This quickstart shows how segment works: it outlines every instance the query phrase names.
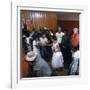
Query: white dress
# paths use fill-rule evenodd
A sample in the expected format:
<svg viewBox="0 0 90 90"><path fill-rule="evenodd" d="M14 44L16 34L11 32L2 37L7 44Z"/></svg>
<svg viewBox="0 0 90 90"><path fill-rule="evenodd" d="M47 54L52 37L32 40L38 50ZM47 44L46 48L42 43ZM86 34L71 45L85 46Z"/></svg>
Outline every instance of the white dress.
<svg viewBox="0 0 90 90"><path fill-rule="evenodd" d="M55 44L54 43L52 49L53 47L54 51L52 58L52 63L51 61L52 68L56 69L59 68L63 67L63 58L62 53L61 53L59 48L57 48L58 46L57 47L58 43Z"/></svg>
<svg viewBox="0 0 90 90"><path fill-rule="evenodd" d="M76 71L77 71L79 66L78 67L79 63L80 55L80 51L79 50L75 52L73 56L73 60L70 66L71 67L70 74L71 75L75 75Z"/></svg>

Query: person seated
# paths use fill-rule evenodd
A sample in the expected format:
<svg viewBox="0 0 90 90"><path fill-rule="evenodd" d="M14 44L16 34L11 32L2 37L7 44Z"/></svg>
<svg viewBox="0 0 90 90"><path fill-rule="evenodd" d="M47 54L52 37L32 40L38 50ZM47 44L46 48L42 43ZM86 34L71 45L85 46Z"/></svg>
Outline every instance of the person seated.
<svg viewBox="0 0 90 90"><path fill-rule="evenodd" d="M63 55L64 61L64 67L67 71L68 74L69 70L70 72L69 67L72 61L72 55L71 48L71 44L70 39L71 41L71 36L68 31L67 28L64 32L64 36L62 37L61 46L61 50Z"/></svg>

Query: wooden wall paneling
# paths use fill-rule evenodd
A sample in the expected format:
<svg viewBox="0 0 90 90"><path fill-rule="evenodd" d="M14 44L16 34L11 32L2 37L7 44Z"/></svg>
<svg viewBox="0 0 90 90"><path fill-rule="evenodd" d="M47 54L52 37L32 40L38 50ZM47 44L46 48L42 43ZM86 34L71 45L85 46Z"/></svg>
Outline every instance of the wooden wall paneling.
<svg viewBox="0 0 90 90"><path fill-rule="evenodd" d="M55 13L43 12L32 12L26 11L22 11L21 16L21 20L25 22L26 22L28 31L32 31L33 26L34 27L36 28L43 27L47 27L51 29L56 30L57 26L57 17Z"/></svg>

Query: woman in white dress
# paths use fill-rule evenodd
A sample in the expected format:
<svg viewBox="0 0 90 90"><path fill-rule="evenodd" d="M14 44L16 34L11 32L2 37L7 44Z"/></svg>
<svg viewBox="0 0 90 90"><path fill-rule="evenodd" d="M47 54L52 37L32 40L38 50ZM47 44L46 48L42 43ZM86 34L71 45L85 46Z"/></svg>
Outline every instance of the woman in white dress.
<svg viewBox="0 0 90 90"><path fill-rule="evenodd" d="M56 69L63 68L63 58L62 54L60 50L59 44L56 39L55 37L54 39L52 49L53 53L52 60L51 64L53 69Z"/></svg>
<svg viewBox="0 0 90 90"><path fill-rule="evenodd" d="M79 64L80 54L80 50L76 50L73 54L73 60L70 66L70 75L75 75L79 74Z"/></svg>
<svg viewBox="0 0 90 90"><path fill-rule="evenodd" d="M43 34L40 38L41 48L40 49L41 55L44 60L48 61L48 54L47 47L46 47L48 43L48 38L47 40L46 34Z"/></svg>

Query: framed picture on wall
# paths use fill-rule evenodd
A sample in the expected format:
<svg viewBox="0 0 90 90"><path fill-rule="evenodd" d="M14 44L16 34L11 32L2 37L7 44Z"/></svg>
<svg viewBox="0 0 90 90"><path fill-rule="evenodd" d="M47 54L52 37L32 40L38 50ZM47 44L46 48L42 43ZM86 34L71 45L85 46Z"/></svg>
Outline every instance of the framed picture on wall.
<svg viewBox="0 0 90 90"><path fill-rule="evenodd" d="M86 8L82 7L72 6L58 5L54 7L53 8L53 4L47 7L46 5L43 6L40 4L31 5L31 3L22 3L14 2L12 3L11 4L11 28L12 32L11 34L12 42L11 40L12 48L11 52L12 54L11 66L12 70L11 85L12 88L17 87L33 87L33 85L37 87L38 86L43 86L54 85L57 81L57 85L68 84L73 84L71 83L77 84L86 83L87 79L86 77L85 79L86 74L84 73L87 73L85 69L86 66L84 58L86 57L84 53L86 44L85 45L86 40L84 39L87 39L82 37L84 36L85 24Z"/></svg>
<svg viewBox="0 0 90 90"><path fill-rule="evenodd" d="M78 12L68 12L50 11L46 11L24 10L20 10L20 20L21 38L22 36L21 45L21 77L37 77L58 76L62 76L79 75L79 56L76 58L78 58L77 62L73 62L74 57L73 56L75 52L80 50L79 47L79 23L80 13ZM40 61L43 63L36 62L40 64L40 65L36 67L39 68L41 67L42 72L38 71L40 72L38 76L36 72L38 72L35 68L35 70L31 72L31 68L30 63L33 63L33 70L35 66L36 68L35 61L34 63L30 61L29 62L25 62L27 61L26 58L27 54L31 52L31 51L35 51L34 52L39 54L40 55L38 59L38 62L40 59L44 61L45 62ZM47 69L43 70L43 67ZM50 74L46 74L48 71L49 73ZM59 57L58 55L59 53ZM45 71L45 73L43 72ZM73 67L75 68L72 68ZM32 75L33 74L35 75Z"/></svg>

